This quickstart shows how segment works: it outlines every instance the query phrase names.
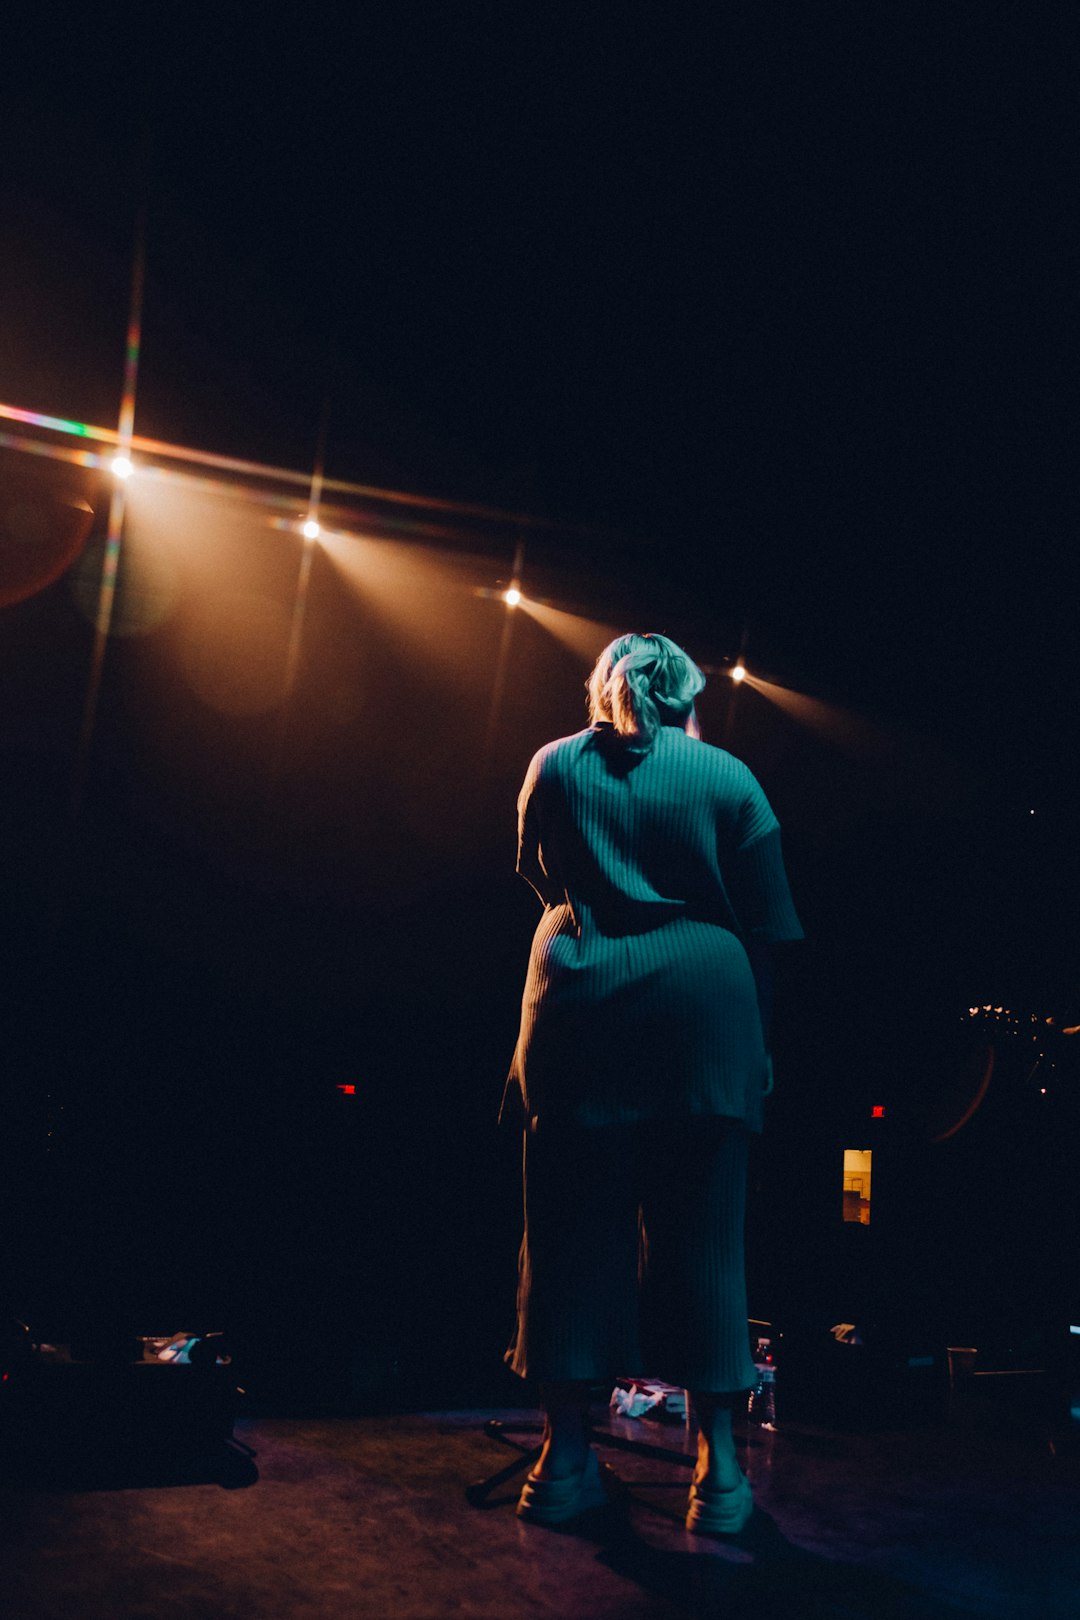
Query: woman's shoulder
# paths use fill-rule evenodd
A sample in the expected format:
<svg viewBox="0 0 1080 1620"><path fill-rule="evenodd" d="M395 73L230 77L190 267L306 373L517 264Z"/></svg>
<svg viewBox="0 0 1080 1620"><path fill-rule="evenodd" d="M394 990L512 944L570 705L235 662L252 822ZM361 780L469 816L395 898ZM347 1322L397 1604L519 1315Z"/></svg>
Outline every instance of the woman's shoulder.
<svg viewBox="0 0 1080 1620"><path fill-rule="evenodd" d="M542 770L557 770L560 764L567 763L594 743L594 733L596 728L591 727L582 731L549 741L536 751L530 764L530 773L538 774Z"/></svg>
<svg viewBox="0 0 1080 1620"><path fill-rule="evenodd" d="M725 807L730 815L742 817L771 815L765 793L750 767L742 760L723 748L682 733L674 733L666 747L662 765L669 780L681 780L688 792L707 794L718 807Z"/></svg>
<svg viewBox="0 0 1080 1620"><path fill-rule="evenodd" d="M674 727L664 727L661 735L666 752L682 761L687 767L735 784L752 783L756 780L744 762L723 748L692 736Z"/></svg>
<svg viewBox="0 0 1080 1620"><path fill-rule="evenodd" d="M599 728L595 727L590 727L581 731L562 737L551 740L540 749L539 753L546 757L550 755L562 754L578 751L594 742Z"/></svg>

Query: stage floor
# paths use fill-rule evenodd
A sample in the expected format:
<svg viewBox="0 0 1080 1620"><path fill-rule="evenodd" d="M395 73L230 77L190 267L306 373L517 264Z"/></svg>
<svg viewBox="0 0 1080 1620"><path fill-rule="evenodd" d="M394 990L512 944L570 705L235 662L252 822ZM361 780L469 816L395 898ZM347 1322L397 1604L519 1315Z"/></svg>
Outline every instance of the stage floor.
<svg viewBox="0 0 1080 1620"><path fill-rule="evenodd" d="M801 1426L749 1433L741 1448L758 1506L739 1539L691 1539L682 1527L690 1436L682 1426L615 1420L608 1433L644 1441L652 1454L627 1453L602 1434L597 1446L628 1487L624 1511L613 1507L560 1531L521 1525L513 1514L517 1480L495 1487L482 1508L469 1503L465 1487L513 1463L514 1453L484 1433L484 1420L498 1416L509 1425L536 1419L533 1412L454 1411L343 1418L243 1418L236 1424L236 1445L196 1463L43 1476L32 1482L10 1469L0 1489L0 1521L7 1550L2 1609L21 1620L234 1620L326 1620L337 1617L587 1620L690 1616L935 1620L954 1615L1075 1620L1080 1589L1080 1544L1076 1537L1077 1448L1016 1411L980 1411L928 1430L852 1435Z"/></svg>

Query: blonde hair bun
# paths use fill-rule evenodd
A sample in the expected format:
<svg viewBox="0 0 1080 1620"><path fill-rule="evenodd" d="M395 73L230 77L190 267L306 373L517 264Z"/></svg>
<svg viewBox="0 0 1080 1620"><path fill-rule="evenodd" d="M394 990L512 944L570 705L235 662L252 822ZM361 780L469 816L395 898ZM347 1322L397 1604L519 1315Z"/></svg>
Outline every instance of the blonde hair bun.
<svg viewBox="0 0 1080 1620"><path fill-rule="evenodd" d="M675 719L690 735L699 736L693 702L705 685L705 676L685 651L669 638L655 633L627 633L616 638L601 652L587 683L591 723L609 722L628 746L644 751L651 747L662 725Z"/></svg>

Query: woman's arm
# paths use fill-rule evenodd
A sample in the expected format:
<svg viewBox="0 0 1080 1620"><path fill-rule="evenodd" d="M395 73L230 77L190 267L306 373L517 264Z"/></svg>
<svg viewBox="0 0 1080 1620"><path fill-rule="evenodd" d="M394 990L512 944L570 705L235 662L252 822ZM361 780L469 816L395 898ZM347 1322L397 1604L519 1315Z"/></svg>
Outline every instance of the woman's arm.
<svg viewBox="0 0 1080 1620"><path fill-rule="evenodd" d="M552 904L552 886L543 859L539 818L536 801L536 793L542 751L531 762L518 798L518 834L516 872L529 883L545 906Z"/></svg>

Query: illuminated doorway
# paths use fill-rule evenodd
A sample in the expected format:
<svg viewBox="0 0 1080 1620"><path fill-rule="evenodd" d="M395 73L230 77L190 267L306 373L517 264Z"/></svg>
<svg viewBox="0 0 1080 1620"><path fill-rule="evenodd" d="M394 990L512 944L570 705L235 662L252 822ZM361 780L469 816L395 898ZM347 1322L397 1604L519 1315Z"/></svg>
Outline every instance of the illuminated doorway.
<svg viewBox="0 0 1080 1620"><path fill-rule="evenodd" d="M872 1150L845 1149L843 1161L843 1221L869 1225L870 1221Z"/></svg>

